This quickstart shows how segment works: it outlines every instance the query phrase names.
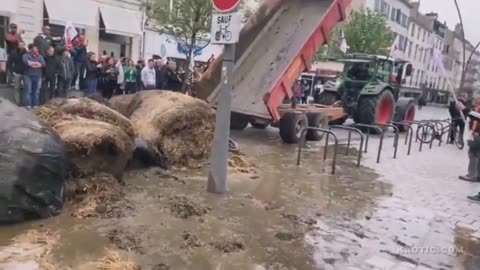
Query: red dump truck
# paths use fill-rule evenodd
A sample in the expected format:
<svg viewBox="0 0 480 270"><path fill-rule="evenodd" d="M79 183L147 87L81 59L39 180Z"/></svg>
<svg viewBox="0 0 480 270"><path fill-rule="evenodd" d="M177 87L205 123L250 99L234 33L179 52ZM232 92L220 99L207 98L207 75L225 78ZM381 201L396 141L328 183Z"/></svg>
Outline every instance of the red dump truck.
<svg viewBox="0 0 480 270"><path fill-rule="evenodd" d="M310 70L312 59L321 46L328 42L329 35L337 23L345 19L345 11L350 4L351 0L284 0L262 4L256 13L252 15L240 34L240 40L237 46L232 97L232 118L231 125L232 129L243 129L250 123L253 127L261 128L271 125L279 128L281 138L288 143L297 143L300 138L300 132L305 126L325 127L329 122L346 116L342 107L334 107L318 104L292 106L289 101L292 97L292 85L299 77L302 72ZM193 87L199 97L216 106L222 85L221 56L213 62L200 80L194 83ZM318 140L322 137L314 131L308 131L307 138L311 140Z"/></svg>

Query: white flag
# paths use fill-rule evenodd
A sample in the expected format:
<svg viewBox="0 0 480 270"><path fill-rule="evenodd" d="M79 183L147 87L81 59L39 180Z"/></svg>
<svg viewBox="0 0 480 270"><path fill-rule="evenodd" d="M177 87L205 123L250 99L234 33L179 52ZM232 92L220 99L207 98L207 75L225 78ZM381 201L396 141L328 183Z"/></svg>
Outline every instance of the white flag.
<svg viewBox="0 0 480 270"><path fill-rule="evenodd" d="M339 49L344 53L346 53L348 49L348 47L344 32L343 30L341 31L340 42Z"/></svg>
<svg viewBox="0 0 480 270"><path fill-rule="evenodd" d="M401 36L397 35L393 43L390 48L390 53L388 54L392 57L394 57L397 52L400 51L401 47L400 49L400 37Z"/></svg>
<svg viewBox="0 0 480 270"><path fill-rule="evenodd" d="M77 30L76 30L71 21L67 21L65 26L64 39L66 43L68 43L72 41L78 34Z"/></svg>

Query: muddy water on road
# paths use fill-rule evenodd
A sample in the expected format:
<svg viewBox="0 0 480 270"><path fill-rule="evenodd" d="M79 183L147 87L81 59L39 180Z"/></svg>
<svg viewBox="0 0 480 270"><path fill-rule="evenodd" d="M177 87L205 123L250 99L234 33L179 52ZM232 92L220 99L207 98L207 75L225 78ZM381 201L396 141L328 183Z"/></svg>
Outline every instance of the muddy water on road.
<svg viewBox="0 0 480 270"><path fill-rule="evenodd" d="M146 269L326 269L351 260L363 248L359 241L364 237L361 226L350 221L364 218L375 206L378 198L389 194L391 187L377 180L377 175L365 168L356 169L353 165L353 157L339 159L336 176L329 175L330 167L322 161L322 156L318 149L305 149L302 166L296 167L296 147L282 144L279 140L258 139L254 132L239 138L239 142L248 160L256 165L256 174L231 173L229 180L229 193L223 196L205 193L207 171L182 172L172 175L157 169L127 173L125 180L129 207L122 218L77 220L69 217L68 208L62 216L41 222L0 229L0 244L5 246L12 237L30 228L53 231L60 239L53 250L53 263L64 269L68 267L79 269L84 262L94 261L101 257L105 248L120 250ZM337 239L339 230L344 237Z"/></svg>

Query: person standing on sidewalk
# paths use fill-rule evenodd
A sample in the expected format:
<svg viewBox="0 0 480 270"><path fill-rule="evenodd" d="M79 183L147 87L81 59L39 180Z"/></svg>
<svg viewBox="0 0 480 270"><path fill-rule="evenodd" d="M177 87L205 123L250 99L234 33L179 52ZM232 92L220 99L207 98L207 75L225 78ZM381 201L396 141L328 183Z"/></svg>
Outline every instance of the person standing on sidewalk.
<svg viewBox="0 0 480 270"><path fill-rule="evenodd" d="M57 95L57 96L61 97L66 98L70 89L72 80L75 72L75 69L73 60L68 49L65 49L60 59L60 69L58 74Z"/></svg>
<svg viewBox="0 0 480 270"><path fill-rule="evenodd" d="M7 48L7 55L9 56L17 51L18 48L20 43L23 43L23 40L16 24L12 23L9 27L10 29L8 33L6 34L5 39L6 44ZM14 80L12 62L9 60L7 60L7 84L11 84L12 80Z"/></svg>
<svg viewBox="0 0 480 270"><path fill-rule="evenodd" d="M58 41L62 38L57 37L55 38L51 36L51 31L49 26L47 25L46 25L42 27L42 33L41 33L35 37L33 43L37 49L40 54L44 57L46 56L48 48L53 45L53 41Z"/></svg>
<svg viewBox="0 0 480 270"><path fill-rule="evenodd" d="M57 84L57 76L61 68L60 62L58 58L55 54L54 48L51 45L47 50L47 54L45 58L44 78L41 98L42 96L41 104L43 104L49 100L55 97L55 92Z"/></svg>
<svg viewBox="0 0 480 270"><path fill-rule="evenodd" d="M23 55L27 53L24 42L19 42L19 45L17 49L9 55L9 57L11 64L11 69L13 74L14 92L14 100L17 105L21 106L23 102L22 97L23 97L22 90L22 84L24 84L24 76L26 68L27 67L23 60Z"/></svg>
<svg viewBox="0 0 480 270"><path fill-rule="evenodd" d="M23 59L24 63L27 67L25 73L24 82L25 86L24 93L24 104L27 108L31 108L39 105L39 96L42 83L42 68L46 65L43 57L40 53L37 47L33 44L29 44L28 48L29 52L23 55Z"/></svg>
<svg viewBox="0 0 480 270"><path fill-rule="evenodd" d="M480 120L480 114L477 112L473 112L469 114L469 115L473 124L475 129L473 135L473 139L468 141L469 149L469 163L468 170L469 174L466 176L461 176L460 179L472 182L480 182L480 134L479 136L480 128L478 124ZM471 200L476 202L480 202L480 193L473 196L467 196L467 198Z"/></svg>
<svg viewBox="0 0 480 270"><path fill-rule="evenodd" d="M85 38L85 36L80 34L72 40L73 50L74 51L73 56L73 60L75 64L75 76L72 82L72 86L75 86L78 81L79 90L86 89L85 80L85 73L86 65L88 61L87 48L88 43Z"/></svg>
<svg viewBox="0 0 480 270"><path fill-rule="evenodd" d="M129 59L127 65L124 70L125 90L126 94L129 94L136 93L137 89L137 70L136 68L133 60Z"/></svg>
<svg viewBox="0 0 480 270"><path fill-rule="evenodd" d="M86 73L85 80L87 88L86 94L89 95L95 94L97 90L97 86L99 74L99 68L101 68L101 64L98 63L96 59L96 54L92 52L88 52L88 58L89 60L86 65Z"/></svg>
<svg viewBox="0 0 480 270"><path fill-rule="evenodd" d="M118 71L116 67L115 66L114 59L109 57L106 63L102 69L102 73L104 84L104 88L102 94L103 98L110 99L113 95L114 91L117 85L118 75Z"/></svg>
<svg viewBox="0 0 480 270"><path fill-rule="evenodd" d="M153 59L149 59L151 60L148 60L148 66L144 67L141 73L141 78L143 85L143 89L148 90L152 90L156 88L156 73Z"/></svg>

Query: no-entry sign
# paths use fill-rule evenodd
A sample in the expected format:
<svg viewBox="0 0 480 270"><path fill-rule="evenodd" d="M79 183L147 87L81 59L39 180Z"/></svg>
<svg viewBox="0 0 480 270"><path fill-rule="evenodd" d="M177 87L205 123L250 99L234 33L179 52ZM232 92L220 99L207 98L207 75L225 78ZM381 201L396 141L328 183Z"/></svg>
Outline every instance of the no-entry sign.
<svg viewBox="0 0 480 270"><path fill-rule="evenodd" d="M216 9L221 12L229 12L236 8L239 4L242 1L240 0L212 0L213 3Z"/></svg>

